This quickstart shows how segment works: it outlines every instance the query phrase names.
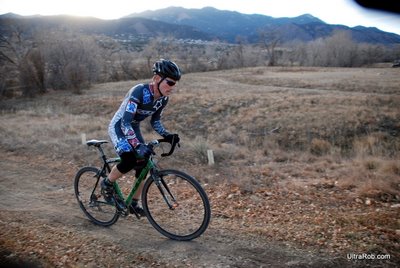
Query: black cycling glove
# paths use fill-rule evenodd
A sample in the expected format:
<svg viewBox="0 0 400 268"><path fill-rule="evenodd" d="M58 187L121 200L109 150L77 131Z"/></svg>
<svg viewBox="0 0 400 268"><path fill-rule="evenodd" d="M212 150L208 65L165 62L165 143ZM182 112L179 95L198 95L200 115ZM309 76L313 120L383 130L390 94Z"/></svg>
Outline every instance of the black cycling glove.
<svg viewBox="0 0 400 268"><path fill-rule="evenodd" d="M171 144L175 143L175 144L179 143L180 139L178 134L168 134L164 136L163 136L165 140Z"/></svg>
<svg viewBox="0 0 400 268"><path fill-rule="evenodd" d="M149 158L155 152L150 147L144 144L140 144L135 147L135 148L137 155L142 158Z"/></svg>

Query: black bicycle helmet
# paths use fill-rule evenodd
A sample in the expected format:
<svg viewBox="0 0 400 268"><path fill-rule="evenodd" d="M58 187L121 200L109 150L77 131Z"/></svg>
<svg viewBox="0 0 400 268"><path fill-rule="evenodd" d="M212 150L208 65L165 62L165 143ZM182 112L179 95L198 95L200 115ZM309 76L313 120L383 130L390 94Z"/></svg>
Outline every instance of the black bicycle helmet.
<svg viewBox="0 0 400 268"><path fill-rule="evenodd" d="M160 59L154 63L153 68L152 67L153 74L155 74L159 75L164 78L168 77L175 80L175 81L179 81L181 77L181 72L177 64L172 61L163 59Z"/></svg>

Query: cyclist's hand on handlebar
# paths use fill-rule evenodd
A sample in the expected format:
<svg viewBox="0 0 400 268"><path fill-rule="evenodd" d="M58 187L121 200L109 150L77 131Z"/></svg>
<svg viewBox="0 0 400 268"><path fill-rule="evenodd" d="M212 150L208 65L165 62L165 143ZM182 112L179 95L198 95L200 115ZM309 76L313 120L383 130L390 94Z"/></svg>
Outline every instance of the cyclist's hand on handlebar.
<svg viewBox="0 0 400 268"><path fill-rule="evenodd" d="M164 136L165 141L170 143L171 145L176 144L178 144L180 140L179 135L177 134L168 134Z"/></svg>
<svg viewBox="0 0 400 268"><path fill-rule="evenodd" d="M153 155L155 154L152 148L145 144L140 144L135 147L135 150L139 157L145 158L149 158L153 153Z"/></svg>

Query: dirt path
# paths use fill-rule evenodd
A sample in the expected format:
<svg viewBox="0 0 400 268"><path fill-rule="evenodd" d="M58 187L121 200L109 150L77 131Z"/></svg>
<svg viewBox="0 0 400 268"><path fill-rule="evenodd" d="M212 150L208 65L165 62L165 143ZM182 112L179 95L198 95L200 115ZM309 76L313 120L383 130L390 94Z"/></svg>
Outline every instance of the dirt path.
<svg viewBox="0 0 400 268"><path fill-rule="evenodd" d="M242 233L233 232L218 218L213 218L209 228L204 235L192 242L178 242L163 238L145 219L137 220L130 216L119 220L116 224L109 228L95 226L84 217L75 200L72 184L74 170L68 172L53 164L52 167L45 165L45 161L37 161L12 153L2 153L0 185L1 202L0 207L0 237L2 264L18 263L48 267L105 267L117 265L121 267L150 267L154 266L169 267L325 267L350 266L346 262L314 255L310 253L292 249L286 246L272 243L262 238Z"/></svg>

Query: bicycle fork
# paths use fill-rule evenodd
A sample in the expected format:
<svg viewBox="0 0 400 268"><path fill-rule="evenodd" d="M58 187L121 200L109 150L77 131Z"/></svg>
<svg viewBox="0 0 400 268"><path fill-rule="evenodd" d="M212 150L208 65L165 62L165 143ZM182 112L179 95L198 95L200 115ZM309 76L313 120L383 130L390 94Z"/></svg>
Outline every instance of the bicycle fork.
<svg viewBox="0 0 400 268"><path fill-rule="evenodd" d="M164 200L168 206L170 210L173 210L179 206L179 204L176 200L174 196L171 192L168 186L163 178L157 174L153 174L152 177L152 178L159 190Z"/></svg>

